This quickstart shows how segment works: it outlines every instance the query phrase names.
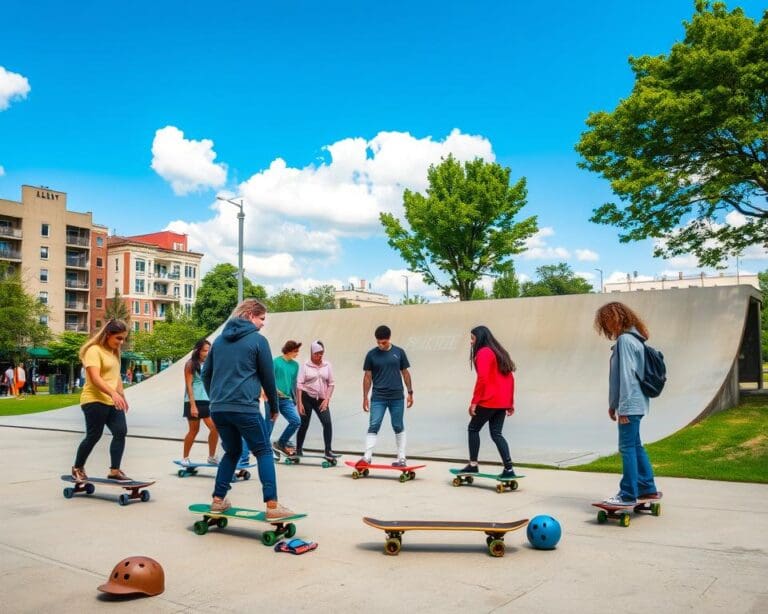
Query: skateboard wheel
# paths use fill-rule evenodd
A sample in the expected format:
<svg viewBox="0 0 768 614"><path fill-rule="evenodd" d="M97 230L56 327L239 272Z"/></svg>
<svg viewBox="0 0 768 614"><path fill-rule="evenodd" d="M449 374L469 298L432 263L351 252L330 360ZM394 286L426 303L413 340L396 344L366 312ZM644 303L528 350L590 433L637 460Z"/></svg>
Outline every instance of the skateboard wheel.
<svg viewBox="0 0 768 614"><path fill-rule="evenodd" d="M357 479L362 476L361 475L357 470L353 470L352 475L352 477L353 479Z"/></svg>
<svg viewBox="0 0 768 614"><path fill-rule="evenodd" d="M294 464L299 464L300 462L300 458L295 458L290 461Z"/></svg>
<svg viewBox="0 0 768 614"><path fill-rule="evenodd" d="M74 494L74 489L70 487L65 487L63 490L63 496L68 499L72 498Z"/></svg>
<svg viewBox="0 0 768 614"><path fill-rule="evenodd" d="M652 503L650 508L652 516L660 516L661 514L661 504L659 503Z"/></svg>
<svg viewBox="0 0 768 614"><path fill-rule="evenodd" d="M118 501L119 505L124 506L128 504L129 500L129 496L126 494L122 494L118 497Z"/></svg>
<svg viewBox="0 0 768 614"><path fill-rule="evenodd" d="M517 481L514 480L510 482L510 490L515 491L518 489L519 485Z"/></svg>
<svg viewBox="0 0 768 614"><path fill-rule="evenodd" d="M331 463L332 466L336 466L337 464L337 460L334 459Z"/></svg>
<svg viewBox="0 0 768 614"><path fill-rule="evenodd" d="M262 534L262 543L267 546L271 546L275 544L278 538L277 534L273 531L267 531Z"/></svg>
<svg viewBox="0 0 768 614"><path fill-rule="evenodd" d="M332 464L327 461L323 461L321 464L322 468L329 468L331 465Z"/></svg>
<svg viewBox="0 0 768 614"><path fill-rule="evenodd" d="M625 512L624 514L623 512L620 518L619 523L622 527L628 527L630 524L630 514Z"/></svg>
<svg viewBox="0 0 768 614"><path fill-rule="evenodd" d="M604 510L600 510L597 515L597 522L600 524L607 522L608 516L606 511Z"/></svg>
<svg viewBox="0 0 768 614"><path fill-rule="evenodd" d="M216 523L217 527L223 529L224 527L225 529L228 524L228 519L224 517L221 517L216 520Z"/></svg>
<svg viewBox="0 0 768 614"><path fill-rule="evenodd" d="M369 469L365 468L367 469L363 469L362 474L365 478L366 477L369 475Z"/></svg>
<svg viewBox="0 0 768 614"><path fill-rule="evenodd" d="M504 487L502 484L498 484L496 487L496 491L499 493L503 493L504 491Z"/></svg>
<svg viewBox="0 0 768 614"><path fill-rule="evenodd" d="M411 471L408 473L409 479L413 480L414 478L415 480L416 475L417 474L413 471Z"/></svg>
<svg viewBox="0 0 768 614"><path fill-rule="evenodd" d="M494 557L503 557L505 553L505 545L503 541L499 539L492 539L488 545L489 554Z"/></svg>
<svg viewBox="0 0 768 614"><path fill-rule="evenodd" d="M284 464L288 465L292 464L292 460L290 458L286 457L283 462L284 462Z"/></svg>
<svg viewBox="0 0 768 614"><path fill-rule="evenodd" d="M457 477L452 480L452 483L454 487L458 487L461 486L462 482L461 478Z"/></svg>
<svg viewBox="0 0 768 614"><path fill-rule="evenodd" d="M291 523L290 523L286 526L285 537L288 538L292 538L296 533L296 528L295 524Z"/></svg>
<svg viewBox="0 0 768 614"><path fill-rule="evenodd" d="M385 554L390 555L396 555L400 552L401 548L401 541L396 538L390 538L386 540L384 550Z"/></svg>
<svg viewBox="0 0 768 614"><path fill-rule="evenodd" d="M249 471L245 470L242 474L242 479L245 481L249 480L251 478L251 474Z"/></svg>
<svg viewBox="0 0 768 614"><path fill-rule="evenodd" d="M145 491L141 491L140 496L142 502L146 502L149 501L151 496L149 491L147 490L143 490Z"/></svg>
<svg viewBox="0 0 768 614"><path fill-rule="evenodd" d="M92 495L95 491L95 487L92 483L87 483L85 486L85 491L87 495Z"/></svg>
<svg viewBox="0 0 768 614"><path fill-rule="evenodd" d="M406 472L402 472L399 478L399 480L401 483L405 483L409 478L408 477L408 473Z"/></svg>
<svg viewBox="0 0 768 614"><path fill-rule="evenodd" d="M178 470L177 474L179 478L184 478L186 475L186 471L182 469Z"/></svg>
<svg viewBox="0 0 768 614"><path fill-rule="evenodd" d="M196 521L193 526L194 532L198 535L203 535L207 533L208 529L208 523L203 520L201 521Z"/></svg>
<svg viewBox="0 0 768 614"><path fill-rule="evenodd" d="M474 479L473 478L472 476L468 476L466 479L466 483L470 485L473 484Z"/></svg>

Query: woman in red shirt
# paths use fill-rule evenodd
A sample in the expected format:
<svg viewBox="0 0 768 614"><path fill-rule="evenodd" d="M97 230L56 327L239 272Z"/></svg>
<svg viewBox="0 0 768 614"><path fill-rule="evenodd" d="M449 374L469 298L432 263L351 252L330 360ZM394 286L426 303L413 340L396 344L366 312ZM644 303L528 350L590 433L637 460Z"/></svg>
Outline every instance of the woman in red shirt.
<svg viewBox="0 0 768 614"><path fill-rule="evenodd" d="M478 472L478 458L480 443L480 431L485 424L489 424L490 433L504 464L504 470L500 475L504 478L512 478L516 477L507 442L502 434L505 417L514 414L514 375L515 365L508 353L486 326L477 326L471 330L471 343L470 362L477 374L473 395L468 411L471 417L468 427L468 436L470 463L461 471L474 473Z"/></svg>

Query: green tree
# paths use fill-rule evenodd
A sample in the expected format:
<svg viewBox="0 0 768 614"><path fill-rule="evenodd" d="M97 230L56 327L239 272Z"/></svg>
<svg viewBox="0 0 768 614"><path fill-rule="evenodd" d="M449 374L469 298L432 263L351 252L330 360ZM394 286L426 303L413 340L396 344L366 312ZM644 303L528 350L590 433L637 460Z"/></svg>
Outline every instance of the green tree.
<svg viewBox="0 0 768 614"><path fill-rule="evenodd" d="M741 8L728 12L725 3L697 0L691 21L685 23L685 38L666 55L633 57L628 58L636 79L633 91L611 112L592 112L586 121L588 128L575 147L584 160L578 165L605 177L623 204L607 203L595 209L591 221L620 227L622 243L659 237L654 254L663 257L692 253L698 257L701 266L714 266L751 244L768 245L768 18L768 11L759 23L745 16ZM741 215L736 224L723 223L726 214L737 212Z"/></svg>
<svg viewBox="0 0 768 614"><path fill-rule="evenodd" d="M761 334L762 354L764 359L768 359L768 270L758 273L759 281L763 299L763 307L761 310Z"/></svg>
<svg viewBox="0 0 768 614"><path fill-rule="evenodd" d="M195 323L209 333L213 331L228 319L237 304L237 267L227 263L217 265L205 275L198 290L197 298L192 311L193 319ZM243 294L245 298L257 298L261 300L266 299L267 294L262 286L253 284L250 280L244 277L243 282Z"/></svg>
<svg viewBox="0 0 768 614"><path fill-rule="evenodd" d="M472 293L470 300L487 300L493 298L482 286L475 286Z"/></svg>
<svg viewBox="0 0 768 614"><path fill-rule="evenodd" d="M522 283L521 296L525 297L582 294L590 293L592 289L591 285L584 279L575 275L571 268L565 262L554 265L546 265L535 269L539 280Z"/></svg>
<svg viewBox="0 0 768 614"><path fill-rule="evenodd" d="M323 285L312 288L306 295L307 310L318 310L335 309L335 290L333 285Z"/></svg>
<svg viewBox="0 0 768 614"><path fill-rule="evenodd" d="M492 292L492 297L496 299L509 298L515 298L520 296L520 283L515 273L514 268L511 268L505 272L494 281Z"/></svg>
<svg viewBox="0 0 768 614"><path fill-rule="evenodd" d="M405 189L403 196L405 217L410 227L409 231L390 213L381 213L380 219L392 248L399 252L411 271L421 274L425 282L440 289L445 296L457 296L461 300L470 300L481 277L486 274L502 274L512 266L510 256L524 250L524 241L538 230L536 217L532 216L518 223L513 220L526 203L526 179L522 178L510 186L510 169L478 159L462 164L450 156L437 166L431 165L428 171L429 187L424 195Z"/></svg>
<svg viewBox="0 0 768 614"><path fill-rule="evenodd" d="M408 297L408 298L404 297L401 301L400 305L407 305L428 304L429 300L425 297L418 294L415 294Z"/></svg>
<svg viewBox="0 0 768 614"><path fill-rule="evenodd" d="M308 311L317 310L331 309L335 308L334 286L329 285L313 287L308 293L302 293L294 289L284 289L277 293L267 298L266 301L269 311L274 312Z"/></svg>
<svg viewBox="0 0 768 614"><path fill-rule="evenodd" d="M69 378L70 386L74 381L74 374L75 366L80 364L79 352L83 344L87 341L88 337L86 334L73 332L62 332L57 339L48 344L48 349L51 355L53 364L68 367Z"/></svg>
<svg viewBox="0 0 768 614"><path fill-rule="evenodd" d="M140 331L134 333L133 349L155 363L158 368L161 360L177 361L191 351L196 342L206 336L207 331L201 327L195 324L191 316L181 313L175 313L171 321L164 321L156 322L152 332Z"/></svg>
<svg viewBox="0 0 768 614"><path fill-rule="evenodd" d="M108 300L105 310L105 317L107 320L114 319L121 320L129 324L130 322L130 313L118 289L115 288L114 296L109 302Z"/></svg>
<svg viewBox="0 0 768 614"><path fill-rule="evenodd" d="M23 359L28 348L45 344L50 338L50 332L46 324L41 323L41 318L48 315L49 311L47 305L42 304L37 298L25 292L19 271L14 271L5 264L0 263L0 355L18 360Z"/></svg>

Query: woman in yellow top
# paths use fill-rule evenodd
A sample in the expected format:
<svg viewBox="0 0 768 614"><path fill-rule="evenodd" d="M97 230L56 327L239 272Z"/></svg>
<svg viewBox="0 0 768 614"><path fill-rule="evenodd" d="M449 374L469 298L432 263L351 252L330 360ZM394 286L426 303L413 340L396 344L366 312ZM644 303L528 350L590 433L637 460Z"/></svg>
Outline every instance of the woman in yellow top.
<svg viewBox="0 0 768 614"><path fill-rule="evenodd" d="M84 344L80 351L80 358L86 370L86 382L81 393L80 402L84 414L87 434L79 446L71 476L77 481L86 481L87 477L84 467L87 459L93 448L101 437L105 426L109 429L112 435L112 441L110 445L110 470L106 478L125 481L130 480L120 468L127 431L125 414L128 410L120 375L120 350L128 335L126 324L120 320L112 319L107 322L101 330Z"/></svg>

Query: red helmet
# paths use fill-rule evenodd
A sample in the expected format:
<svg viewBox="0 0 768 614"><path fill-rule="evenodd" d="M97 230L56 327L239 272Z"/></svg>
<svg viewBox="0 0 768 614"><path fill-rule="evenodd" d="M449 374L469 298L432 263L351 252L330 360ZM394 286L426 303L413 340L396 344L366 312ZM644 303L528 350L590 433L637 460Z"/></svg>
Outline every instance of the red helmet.
<svg viewBox="0 0 768 614"><path fill-rule="evenodd" d="M164 591L164 571L160 564L152 558L141 556L132 556L124 559L115 565L106 583L99 586L98 590L107 593L118 595L124 595L140 593L152 596L160 594Z"/></svg>

